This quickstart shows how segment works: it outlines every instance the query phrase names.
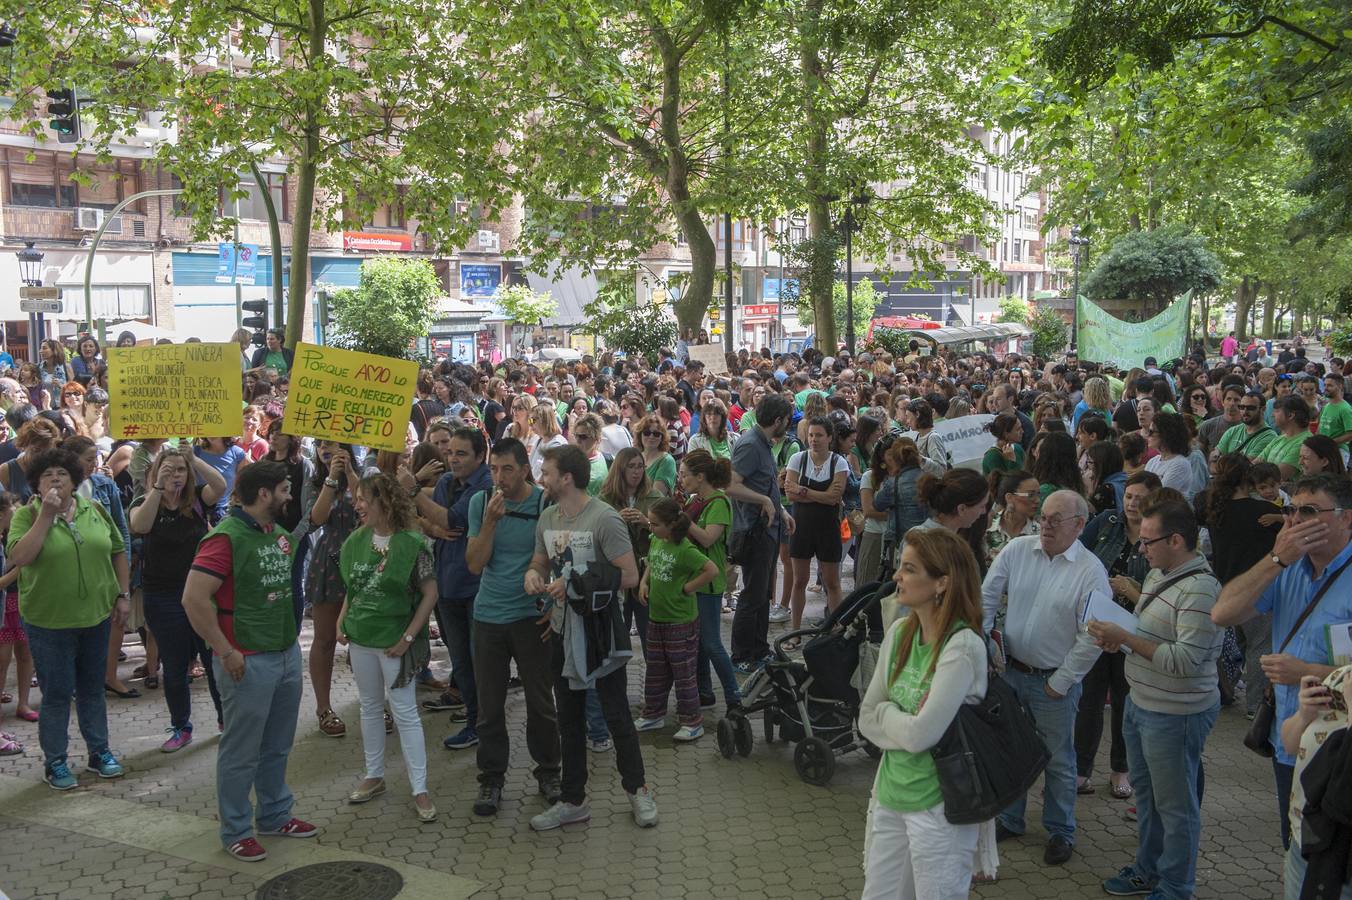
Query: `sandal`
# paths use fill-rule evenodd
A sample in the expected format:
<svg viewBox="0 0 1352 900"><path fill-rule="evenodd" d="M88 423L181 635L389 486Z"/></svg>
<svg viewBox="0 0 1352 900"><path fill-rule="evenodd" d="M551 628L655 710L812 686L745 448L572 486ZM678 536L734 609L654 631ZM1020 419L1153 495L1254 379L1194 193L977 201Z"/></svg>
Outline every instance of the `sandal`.
<svg viewBox="0 0 1352 900"><path fill-rule="evenodd" d="M8 692L0 692L0 704L5 704L13 702L14 698L12 694Z"/></svg>
<svg viewBox="0 0 1352 900"><path fill-rule="evenodd" d="M144 687L148 689L157 689L159 686L159 677L155 673L146 677L143 682Z"/></svg>
<svg viewBox="0 0 1352 900"><path fill-rule="evenodd" d="M10 756L19 755L24 753L24 747L20 744L10 735L4 733L0 733L0 756Z"/></svg>
<svg viewBox="0 0 1352 900"><path fill-rule="evenodd" d="M1077 784L1076 791L1076 795L1092 795L1096 793L1096 789L1088 778Z"/></svg>
<svg viewBox="0 0 1352 900"><path fill-rule="evenodd" d="M384 713L384 726L386 735L393 733L394 728L394 724L392 716L390 712L387 709Z"/></svg>
<svg viewBox="0 0 1352 900"><path fill-rule="evenodd" d="M122 699L133 699L138 698L142 695L136 688L129 688L126 690L120 690L105 682L105 692L110 693Z"/></svg>
<svg viewBox="0 0 1352 900"><path fill-rule="evenodd" d="M323 735L333 737L343 737L346 732L346 726L331 708L319 712L319 729Z"/></svg>
<svg viewBox="0 0 1352 900"><path fill-rule="evenodd" d="M794 637L783 641L780 645L781 649L785 651L795 651L799 649L801 642L800 638Z"/></svg>
<svg viewBox="0 0 1352 900"><path fill-rule="evenodd" d="M1134 793L1133 787L1129 784L1124 785L1118 784L1111 785L1111 796L1116 799L1130 799Z"/></svg>

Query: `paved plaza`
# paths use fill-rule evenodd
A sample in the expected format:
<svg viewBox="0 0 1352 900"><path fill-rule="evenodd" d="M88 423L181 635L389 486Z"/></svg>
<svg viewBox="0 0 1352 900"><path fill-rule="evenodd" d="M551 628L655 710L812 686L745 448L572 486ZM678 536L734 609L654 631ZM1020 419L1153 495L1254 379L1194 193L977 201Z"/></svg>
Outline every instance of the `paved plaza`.
<svg viewBox="0 0 1352 900"><path fill-rule="evenodd" d="M722 759L712 731L722 706L706 717L707 734L693 745L674 746L668 730L640 735L650 783L656 791L662 821L656 829L640 830L632 822L611 753L591 755L591 823L544 834L531 833L527 820L544 807L535 790L524 739L524 704L519 691L508 695L513 764L498 817L477 819L470 808L477 791L474 753L444 751L439 742L451 730L445 713L424 715L430 758L430 790L442 814L437 824L421 825L415 819L394 735L390 735L389 792L364 806L348 806L344 797L362 773L356 689L345 662L338 663L334 706L349 725L348 736L335 740L317 732L308 685L289 773L298 815L324 828L318 841L262 840L271 855L262 863L238 863L219 849L213 778L216 748L204 679L193 686L200 738L173 756L158 752L169 722L161 690L144 690L140 700L108 700L113 747L128 765L127 777L106 783L83 773L79 790L59 795L43 785L36 726L14 720L8 705L4 722L29 748L26 755L0 760L0 891L16 900L249 899L263 882L296 865L342 860L376 861L396 867L406 883L399 900L531 898L857 898L862 886L861 853L865 811L875 765L860 751L841 759L829 788L810 787L795 776L790 747L764 744L759 728L750 758ZM1240 708L1224 709L1206 752L1205 822L1197 892L1198 898L1272 898L1280 895L1280 861L1269 764L1241 747L1245 720ZM1108 797L1106 737L1094 796L1078 798L1079 833L1075 856L1064 868L1043 867L1038 801L1032 804L1028 837L1001 845L999 883L973 891L973 897L1030 899L1103 897L1098 882L1131 859L1136 826L1123 816L1129 803ZM640 698L642 663L629 666L630 700ZM72 721L72 762L83 768L83 745ZM128 641L124 678L140 660L141 647ZM444 649L438 649L437 670L446 669Z"/></svg>

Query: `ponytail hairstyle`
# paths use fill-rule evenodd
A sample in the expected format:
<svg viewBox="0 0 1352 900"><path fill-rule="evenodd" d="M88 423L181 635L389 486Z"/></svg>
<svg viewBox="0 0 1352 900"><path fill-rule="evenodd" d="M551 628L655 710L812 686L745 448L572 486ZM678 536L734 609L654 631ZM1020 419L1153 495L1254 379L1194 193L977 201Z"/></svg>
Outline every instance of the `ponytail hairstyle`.
<svg viewBox="0 0 1352 900"><path fill-rule="evenodd" d="M713 487L720 490L724 489L731 483L732 468L730 459L715 459L707 450L699 449L690 452L682 458L680 465L688 469L692 474L702 477Z"/></svg>
<svg viewBox="0 0 1352 900"><path fill-rule="evenodd" d="M1215 463L1215 470L1207 490L1205 512L1207 525L1214 528L1219 524L1234 493L1242 488L1252 488L1254 484L1253 465L1244 454L1232 452L1219 456Z"/></svg>
<svg viewBox="0 0 1352 900"><path fill-rule="evenodd" d="M930 474L922 475L917 483L918 499L931 511L948 515L955 514L960 506L973 506L985 502L990 489L986 479L974 470L962 468L948 470L941 478Z"/></svg>
<svg viewBox="0 0 1352 900"><path fill-rule="evenodd" d="M684 541L688 535L692 523L688 516L683 512L679 503L672 498L662 498L654 503L650 508L649 515L655 517L671 530L671 542L678 543Z"/></svg>

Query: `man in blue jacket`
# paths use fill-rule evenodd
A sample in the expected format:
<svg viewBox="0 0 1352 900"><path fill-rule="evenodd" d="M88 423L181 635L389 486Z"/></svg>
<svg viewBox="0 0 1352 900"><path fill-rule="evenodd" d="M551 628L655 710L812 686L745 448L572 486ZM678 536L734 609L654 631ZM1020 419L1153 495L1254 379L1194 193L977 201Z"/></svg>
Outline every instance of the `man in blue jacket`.
<svg viewBox="0 0 1352 900"><path fill-rule="evenodd" d="M477 698L472 661L471 627L474 599L478 591L480 579L466 564L467 535L470 503L475 495L490 488L492 484L491 471L486 463L487 443L478 429L459 427L452 432L446 456L448 472L439 479L430 498L419 488L412 473L405 468L400 471L400 481L414 496L419 514L433 523L444 523L445 536L437 538L434 549L439 593L438 614L448 633L443 635L451 657L453 678L465 705L465 726L442 741L445 747L452 750L467 749L477 745Z"/></svg>

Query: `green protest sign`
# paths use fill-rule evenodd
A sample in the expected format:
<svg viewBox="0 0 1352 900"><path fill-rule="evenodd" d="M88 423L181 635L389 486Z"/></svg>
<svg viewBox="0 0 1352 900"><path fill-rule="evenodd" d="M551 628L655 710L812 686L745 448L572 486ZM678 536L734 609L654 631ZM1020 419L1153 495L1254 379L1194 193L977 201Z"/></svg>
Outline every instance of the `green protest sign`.
<svg viewBox="0 0 1352 900"><path fill-rule="evenodd" d="M1187 292L1157 316L1141 322L1126 322L1103 310L1083 296L1077 297L1078 335L1077 347L1080 358L1088 361L1112 363L1123 368L1140 366L1145 358L1154 357L1161 364L1168 360L1186 355L1191 292Z"/></svg>

